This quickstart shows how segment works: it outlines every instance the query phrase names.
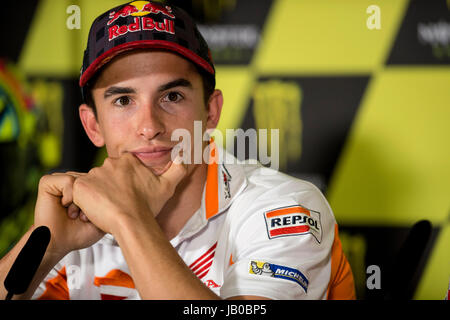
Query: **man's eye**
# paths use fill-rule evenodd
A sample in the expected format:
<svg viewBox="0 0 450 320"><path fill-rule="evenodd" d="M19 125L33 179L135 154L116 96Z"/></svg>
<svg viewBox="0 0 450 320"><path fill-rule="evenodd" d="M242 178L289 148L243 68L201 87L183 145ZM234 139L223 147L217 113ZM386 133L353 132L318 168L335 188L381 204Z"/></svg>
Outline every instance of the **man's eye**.
<svg viewBox="0 0 450 320"><path fill-rule="evenodd" d="M181 100L183 98L181 94L177 92L169 92L163 99L164 102L177 102Z"/></svg>
<svg viewBox="0 0 450 320"><path fill-rule="evenodd" d="M118 98L114 101L114 104L121 106L125 106L130 104L130 98L127 96L122 96Z"/></svg>

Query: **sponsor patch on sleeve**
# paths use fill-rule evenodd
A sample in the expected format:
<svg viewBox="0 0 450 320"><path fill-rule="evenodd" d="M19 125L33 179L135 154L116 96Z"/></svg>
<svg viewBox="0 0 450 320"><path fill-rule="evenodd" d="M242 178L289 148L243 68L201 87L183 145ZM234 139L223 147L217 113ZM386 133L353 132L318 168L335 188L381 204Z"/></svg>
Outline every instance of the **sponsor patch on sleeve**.
<svg viewBox="0 0 450 320"><path fill-rule="evenodd" d="M283 279L295 282L299 285L307 292L309 282L305 275L301 272L299 270L284 266L273 264L266 262L261 261L257 261L251 260L249 267L249 273L251 274L264 276L276 278Z"/></svg>
<svg viewBox="0 0 450 320"><path fill-rule="evenodd" d="M283 207L264 212L264 216L269 239L271 239L288 236L294 236L306 234L311 234L320 244L322 237L322 230L320 218L320 212L314 211L306 208L300 205L295 205L293 206Z"/></svg>

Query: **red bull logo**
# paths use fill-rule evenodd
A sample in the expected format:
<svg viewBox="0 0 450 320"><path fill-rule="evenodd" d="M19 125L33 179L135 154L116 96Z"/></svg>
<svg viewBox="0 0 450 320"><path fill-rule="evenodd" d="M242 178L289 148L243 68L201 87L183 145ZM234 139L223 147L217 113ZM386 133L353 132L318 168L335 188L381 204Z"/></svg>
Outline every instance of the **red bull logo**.
<svg viewBox="0 0 450 320"><path fill-rule="evenodd" d="M165 19L161 22L155 21L149 17L136 17L133 22L128 25L124 25L120 26L116 25L111 26L108 30L109 36L109 41L114 39L129 32L134 32L144 30L155 30L159 32L164 32L168 33L173 34L175 33L174 26L174 21Z"/></svg>
<svg viewBox="0 0 450 320"><path fill-rule="evenodd" d="M168 6L164 6L148 2L149 1L134 1L126 5L117 11L110 12L109 20L107 24L110 25L116 21L119 17L136 16L143 16L149 14L157 14L161 13L163 15L172 19L176 18L172 13L172 9Z"/></svg>

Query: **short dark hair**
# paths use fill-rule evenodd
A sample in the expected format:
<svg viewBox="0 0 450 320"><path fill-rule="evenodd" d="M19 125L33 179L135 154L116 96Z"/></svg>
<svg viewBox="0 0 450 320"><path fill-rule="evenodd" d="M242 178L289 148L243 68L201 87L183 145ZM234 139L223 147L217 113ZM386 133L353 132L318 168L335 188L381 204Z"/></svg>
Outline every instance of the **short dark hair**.
<svg viewBox="0 0 450 320"><path fill-rule="evenodd" d="M215 89L215 76L207 72L207 71L192 63L192 64L200 75L202 80L203 91L203 95L205 106L208 106L209 99ZM86 86L84 102L90 107L91 107L94 113L95 117L97 117L97 112L94 99L92 94L92 90L97 80L99 75L102 72L98 72L87 82Z"/></svg>

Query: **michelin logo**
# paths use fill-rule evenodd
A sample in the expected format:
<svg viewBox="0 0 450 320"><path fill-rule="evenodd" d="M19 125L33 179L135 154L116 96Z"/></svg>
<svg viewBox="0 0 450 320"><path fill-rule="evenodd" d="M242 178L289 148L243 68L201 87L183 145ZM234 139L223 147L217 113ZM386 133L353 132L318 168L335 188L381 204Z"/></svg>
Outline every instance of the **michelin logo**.
<svg viewBox="0 0 450 320"><path fill-rule="evenodd" d="M306 294L309 282L305 275L299 271L295 269L284 266L273 264L267 262L255 261L251 261L249 271L250 274L266 276L270 277L283 279L287 280L292 281L300 285L305 291Z"/></svg>

